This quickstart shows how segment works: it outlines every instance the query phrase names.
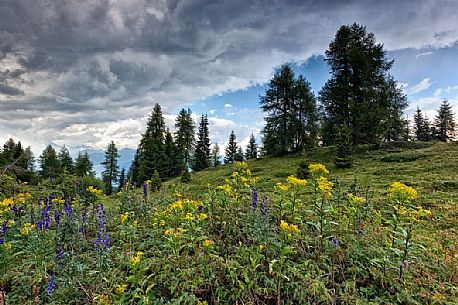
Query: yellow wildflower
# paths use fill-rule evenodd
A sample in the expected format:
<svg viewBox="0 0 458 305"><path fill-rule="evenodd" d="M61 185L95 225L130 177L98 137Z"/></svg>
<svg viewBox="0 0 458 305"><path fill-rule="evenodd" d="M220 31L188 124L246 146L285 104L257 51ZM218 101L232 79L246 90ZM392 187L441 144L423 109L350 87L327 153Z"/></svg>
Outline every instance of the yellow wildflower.
<svg viewBox="0 0 458 305"><path fill-rule="evenodd" d="M389 188L388 193L388 197L392 199L403 200L412 200L416 198L417 196L417 191L413 188L406 185L400 182L393 182Z"/></svg>
<svg viewBox="0 0 458 305"><path fill-rule="evenodd" d="M326 178L322 176L320 176L317 180L317 184L318 188L326 199L330 197L332 193L331 193L333 185L333 183L331 182Z"/></svg>
<svg viewBox="0 0 458 305"><path fill-rule="evenodd" d="M207 248L208 248L214 245L214 241L213 240L209 240L207 239L203 241L203 246Z"/></svg>
<svg viewBox="0 0 458 305"><path fill-rule="evenodd" d="M317 163L313 163L315 164L310 164L308 168L310 172L310 173L315 174L328 174L329 172L323 164Z"/></svg>
<svg viewBox="0 0 458 305"><path fill-rule="evenodd" d="M15 205L14 204L14 199L12 198L6 198L2 201L0 201L0 207L6 207L4 208L11 206Z"/></svg>
<svg viewBox="0 0 458 305"><path fill-rule="evenodd" d="M191 213L187 213L185 217L185 220L193 221L195 218L195 216Z"/></svg>
<svg viewBox="0 0 458 305"><path fill-rule="evenodd" d="M230 194L230 193L232 189L230 185L226 184L222 186L217 186L216 189L223 190L225 193Z"/></svg>
<svg viewBox="0 0 458 305"><path fill-rule="evenodd" d="M173 203L169 206L169 210L178 210L183 208L184 204L185 203L181 200L177 201Z"/></svg>
<svg viewBox="0 0 458 305"><path fill-rule="evenodd" d="M295 177L291 175L292 176L287 177L286 181L287 181L289 185L296 186L305 186L307 183L308 182L304 179L300 179Z"/></svg>
<svg viewBox="0 0 458 305"><path fill-rule="evenodd" d="M136 265L140 262L142 257L144 254L143 252L139 251L137 251L135 256L131 257L130 261L132 265Z"/></svg>
<svg viewBox="0 0 458 305"><path fill-rule="evenodd" d="M198 216L199 220L204 220L208 218L207 214L203 213L202 213Z"/></svg>
<svg viewBox="0 0 458 305"><path fill-rule="evenodd" d="M128 219L129 213L130 212L125 212L125 213L121 215L121 223L123 223Z"/></svg>
<svg viewBox="0 0 458 305"><path fill-rule="evenodd" d="M300 230L297 225L292 224L288 224L286 221L282 220L280 222L280 229L285 232L289 234L296 234L300 232Z"/></svg>
<svg viewBox="0 0 458 305"><path fill-rule="evenodd" d="M362 205L366 203L366 199L363 197L354 195L351 193L349 193L348 196L351 203L359 205Z"/></svg>
<svg viewBox="0 0 458 305"><path fill-rule="evenodd" d="M182 228L178 227L180 228L172 229L168 229L163 233L166 235L172 236L173 237L177 237L181 235L182 233L186 232L186 230Z"/></svg>
<svg viewBox="0 0 458 305"><path fill-rule="evenodd" d="M98 197L102 196L103 192L102 190L99 190L93 187L94 186L88 186L86 190L90 193L91 193L97 197Z"/></svg>
<svg viewBox="0 0 458 305"><path fill-rule="evenodd" d="M120 293L124 293L127 287L127 285L125 284L118 286L116 289L117 292Z"/></svg>
<svg viewBox="0 0 458 305"><path fill-rule="evenodd" d="M276 185L278 189L280 189L282 191L288 191L289 187L288 189L288 186L280 182L279 181Z"/></svg>
<svg viewBox="0 0 458 305"><path fill-rule="evenodd" d="M32 230L33 226L31 223L24 223L23 227L21 228L20 233L23 235L29 235Z"/></svg>

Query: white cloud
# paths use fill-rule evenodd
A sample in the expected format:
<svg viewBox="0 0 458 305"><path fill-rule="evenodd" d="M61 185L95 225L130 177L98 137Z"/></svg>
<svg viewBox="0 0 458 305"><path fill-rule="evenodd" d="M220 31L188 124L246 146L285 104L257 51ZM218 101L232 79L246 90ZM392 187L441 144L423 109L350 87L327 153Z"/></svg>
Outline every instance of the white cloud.
<svg viewBox="0 0 458 305"><path fill-rule="evenodd" d="M431 87L431 83L429 78L425 78L417 84L412 86L408 91L409 94L413 95L423 91L426 90Z"/></svg>
<svg viewBox="0 0 458 305"><path fill-rule="evenodd" d="M416 60L417 59L422 56L425 56L434 54L434 52L430 51L426 52L416 54L415 58L416 56Z"/></svg>

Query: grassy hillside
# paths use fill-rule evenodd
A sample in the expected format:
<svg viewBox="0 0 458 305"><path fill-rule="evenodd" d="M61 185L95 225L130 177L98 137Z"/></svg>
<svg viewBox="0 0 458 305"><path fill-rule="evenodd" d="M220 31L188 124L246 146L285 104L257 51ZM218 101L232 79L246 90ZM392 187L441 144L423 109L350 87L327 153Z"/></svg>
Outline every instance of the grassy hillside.
<svg viewBox="0 0 458 305"><path fill-rule="evenodd" d="M221 166L192 174L191 183L184 185L177 180L167 182L159 192L144 191L127 186L111 197L104 196L102 190L77 184L65 177L56 184L44 184L37 187L24 184L17 185L11 177L1 176L0 223L0 304L266 304L456 304L458 254L457 243L458 143L399 143L417 148L400 148L395 145L375 150L365 146L356 148L353 169L335 169L332 148L321 148L279 158L268 157L242 164ZM291 178L301 161L325 164L313 166L307 181Z"/></svg>

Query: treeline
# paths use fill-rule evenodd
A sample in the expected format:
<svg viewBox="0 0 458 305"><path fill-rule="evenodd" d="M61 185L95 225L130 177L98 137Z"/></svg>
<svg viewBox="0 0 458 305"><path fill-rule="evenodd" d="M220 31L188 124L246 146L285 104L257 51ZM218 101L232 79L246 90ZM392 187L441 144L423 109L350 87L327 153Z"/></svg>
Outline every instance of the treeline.
<svg viewBox="0 0 458 305"><path fill-rule="evenodd" d="M217 166L221 164L220 148L216 142L211 149L211 142L209 134L209 124L207 115L201 115L197 129L190 109L182 109L177 116L175 122L175 132L173 133L166 126L160 104L156 104L147 122L146 130L143 134L131 166L127 174L127 179L138 186L145 181L153 179L167 180L181 175L189 178L189 169L195 172L211 167ZM234 131L229 134L228 144L226 148L224 162L229 163L258 157L258 147L253 133L244 153L242 147L238 145Z"/></svg>
<svg viewBox="0 0 458 305"><path fill-rule="evenodd" d="M261 108L266 114L266 124L263 130L264 140L264 151L268 154L279 155L300 151L304 148L310 148L320 145L325 146L332 145L336 147L335 164L339 167L351 167L351 155L353 146L361 144L379 144L384 141L411 140L408 120L403 117L403 113L408 105L406 96L398 83L389 73L394 62L387 59L383 45L376 42L374 34L367 32L364 26L355 24L342 26L337 32L325 53L325 58L331 70L330 77L316 97L312 91L309 83L303 75L295 76L290 65L285 64L277 71L269 84L264 96L260 97ZM439 110L433 126L424 118L418 110L414 118L414 139L422 141L436 139L447 142L453 135L455 126L450 105L444 100Z"/></svg>

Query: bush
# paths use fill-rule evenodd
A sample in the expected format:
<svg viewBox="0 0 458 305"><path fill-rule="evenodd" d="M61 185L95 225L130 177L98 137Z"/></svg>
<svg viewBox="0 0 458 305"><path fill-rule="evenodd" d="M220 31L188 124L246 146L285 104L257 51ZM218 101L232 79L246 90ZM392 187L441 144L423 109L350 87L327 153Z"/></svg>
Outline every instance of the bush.
<svg viewBox="0 0 458 305"><path fill-rule="evenodd" d="M309 172L308 168L309 166L309 162L305 161L301 161L298 166L297 170L296 171L296 177L302 179L307 179L309 176Z"/></svg>
<svg viewBox="0 0 458 305"><path fill-rule="evenodd" d="M191 180L191 176L189 172L188 166L186 165L185 165L182 171L180 179L181 183L189 183Z"/></svg>
<svg viewBox="0 0 458 305"><path fill-rule="evenodd" d="M426 156L426 154L414 152L415 153L400 153L390 154L383 157L381 159L382 162L411 162L417 160Z"/></svg>

